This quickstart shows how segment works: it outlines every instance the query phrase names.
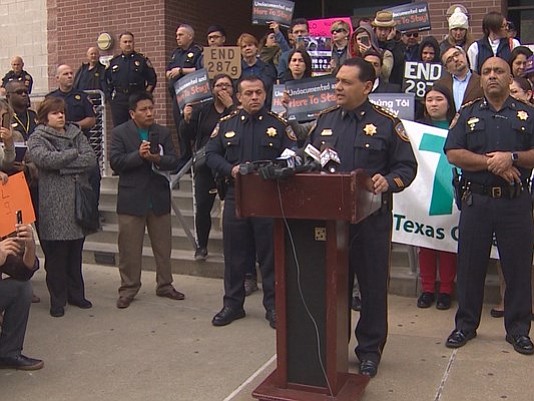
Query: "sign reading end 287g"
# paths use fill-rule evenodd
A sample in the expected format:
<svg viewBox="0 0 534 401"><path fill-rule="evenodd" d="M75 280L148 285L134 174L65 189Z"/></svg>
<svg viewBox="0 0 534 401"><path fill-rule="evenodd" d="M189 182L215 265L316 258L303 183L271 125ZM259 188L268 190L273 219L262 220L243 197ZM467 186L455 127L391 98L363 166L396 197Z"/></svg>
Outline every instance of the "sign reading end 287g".
<svg viewBox="0 0 534 401"><path fill-rule="evenodd" d="M239 46L225 46L223 47L205 47L203 52L204 60L204 68L206 69L209 79L213 79L217 74L227 74L233 79L238 79L241 75L241 54Z"/></svg>
<svg viewBox="0 0 534 401"><path fill-rule="evenodd" d="M405 64L405 71L403 81L403 93L413 93L417 99L423 99L426 92L432 86L434 82L440 79L442 75L442 65L438 63L407 62Z"/></svg>

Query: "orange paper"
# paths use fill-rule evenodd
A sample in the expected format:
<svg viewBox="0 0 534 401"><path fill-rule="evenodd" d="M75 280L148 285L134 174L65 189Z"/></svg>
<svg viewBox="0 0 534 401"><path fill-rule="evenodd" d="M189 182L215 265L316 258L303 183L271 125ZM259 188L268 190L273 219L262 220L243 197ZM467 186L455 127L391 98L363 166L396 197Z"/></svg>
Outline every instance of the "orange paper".
<svg viewBox="0 0 534 401"><path fill-rule="evenodd" d="M3 185L0 182L0 237L6 236L15 231L15 226L17 222L16 212L20 210L22 213L22 219L24 224L32 224L35 220L35 214L26 180L23 171L8 177L8 182Z"/></svg>

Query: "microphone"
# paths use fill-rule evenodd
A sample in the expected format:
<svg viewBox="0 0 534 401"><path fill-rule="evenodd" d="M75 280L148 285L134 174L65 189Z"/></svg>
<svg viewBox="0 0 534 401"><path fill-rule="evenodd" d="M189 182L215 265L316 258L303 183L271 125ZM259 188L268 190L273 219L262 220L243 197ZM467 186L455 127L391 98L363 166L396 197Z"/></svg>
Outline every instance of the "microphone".
<svg viewBox="0 0 534 401"><path fill-rule="evenodd" d="M294 150L288 148L287 147L277 159L276 159L282 166L293 169L302 164L302 158L299 156L297 154Z"/></svg>
<svg viewBox="0 0 534 401"><path fill-rule="evenodd" d="M320 163L323 169L327 172L331 173L335 173L338 169L341 162L337 151L332 148L326 144L320 155Z"/></svg>

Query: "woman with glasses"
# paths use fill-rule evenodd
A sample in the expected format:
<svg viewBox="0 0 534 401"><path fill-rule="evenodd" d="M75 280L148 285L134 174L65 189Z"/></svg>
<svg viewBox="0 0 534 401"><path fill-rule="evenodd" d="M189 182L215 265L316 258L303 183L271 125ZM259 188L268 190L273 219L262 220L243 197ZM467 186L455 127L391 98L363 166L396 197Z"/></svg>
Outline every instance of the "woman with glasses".
<svg viewBox="0 0 534 401"><path fill-rule="evenodd" d="M184 107L184 117L180 125L180 134L190 138L194 138L194 149L195 153L193 169L194 173L195 197L196 208L195 213L195 225L197 240L197 248L194 256L197 261L206 260L208 253L208 241L211 228L211 212L217 191L214 178L211 171L204 162L205 158L201 156L202 152L220 118L228 114L235 108L233 96L234 92L231 77L225 74L215 75L212 84L212 90L213 100L194 106L189 104Z"/></svg>
<svg viewBox="0 0 534 401"><path fill-rule="evenodd" d="M332 41L332 56L330 64L332 69L332 74L335 75L337 71L346 59L350 57L348 50L348 46L350 33L350 27L345 21L339 20L332 23L330 29Z"/></svg>

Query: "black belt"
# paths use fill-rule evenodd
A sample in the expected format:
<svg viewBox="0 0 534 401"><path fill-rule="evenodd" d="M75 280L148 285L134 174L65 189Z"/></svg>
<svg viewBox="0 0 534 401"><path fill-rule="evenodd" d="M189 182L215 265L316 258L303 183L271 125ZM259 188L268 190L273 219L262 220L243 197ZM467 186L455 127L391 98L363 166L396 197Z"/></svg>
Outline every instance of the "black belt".
<svg viewBox="0 0 534 401"><path fill-rule="evenodd" d="M517 197L526 189L528 189L529 181L528 179L514 185L502 186L495 186L479 184L474 182L468 181L466 187L467 190L479 195L488 196L495 199L505 198L512 199Z"/></svg>

